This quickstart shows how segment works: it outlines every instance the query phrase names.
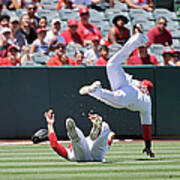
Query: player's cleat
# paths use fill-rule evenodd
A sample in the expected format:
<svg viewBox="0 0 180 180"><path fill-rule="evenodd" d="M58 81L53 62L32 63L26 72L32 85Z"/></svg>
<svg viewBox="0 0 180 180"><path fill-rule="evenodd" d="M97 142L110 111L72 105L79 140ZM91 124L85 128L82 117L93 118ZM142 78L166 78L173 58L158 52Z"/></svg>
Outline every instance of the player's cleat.
<svg viewBox="0 0 180 180"><path fill-rule="evenodd" d="M151 151L152 150L148 148L144 148L143 150L144 151L142 152L147 154L147 156L154 157L155 157L155 154Z"/></svg>
<svg viewBox="0 0 180 180"><path fill-rule="evenodd" d="M89 93L94 92L96 89L101 88L101 82L100 81L96 81L94 82L90 85L82 86L84 87L80 88L79 93L81 95L85 95Z"/></svg>
<svg viewBox="0 0 180 180"><path fill-rule="evenodd" d="M74 120L72 118L68 118L66 121L66 128L68 132L69 137L73 140L71 141L78 142L80 139L77 133L75 128L76 126Z"/></svg>
<svg viewBox="0 0 180 180"><path fill-rule="evenodd" d="M90 133L90 138L93 140L95 140L99 135L101 131L102 125L102 117L96 114L89 114L89 118L93 124L93 126Z"/></svg>
<svg viewBox="0 0 180 180"><path fill-rule="evenodd" d="M134 28L136 32L143 33L144 31L143 25L138 23L136 24L135 24L133 28Z"/></svg>

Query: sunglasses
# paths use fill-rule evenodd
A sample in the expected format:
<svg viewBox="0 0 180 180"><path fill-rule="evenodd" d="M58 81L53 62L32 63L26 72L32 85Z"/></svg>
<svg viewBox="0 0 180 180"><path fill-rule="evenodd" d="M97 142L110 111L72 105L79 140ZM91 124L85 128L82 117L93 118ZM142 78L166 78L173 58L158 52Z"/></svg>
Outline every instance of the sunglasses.
<svg viewBox="0 0 180 180"><path fill-rule="evenodd" d="M89 16L89 13L83 13L79 16Z"/></svg>
<svg viewBox="0 0 180 180"><path fill-rule="evenodd" d="M167 26L167 23L160 22L157 24Z"/></svg>
<svg viewBox="0 0 180 180"><path fill-rule="evenodd" d="M27 9L30 10L36 10L36 7L32 8L31 6L30 8Z"/></svg>

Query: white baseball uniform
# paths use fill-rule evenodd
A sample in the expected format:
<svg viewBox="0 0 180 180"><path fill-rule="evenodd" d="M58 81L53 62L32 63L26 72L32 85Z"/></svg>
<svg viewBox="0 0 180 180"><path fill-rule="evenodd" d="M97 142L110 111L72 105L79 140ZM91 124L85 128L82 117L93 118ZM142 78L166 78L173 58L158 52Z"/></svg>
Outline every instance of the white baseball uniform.
<svg viewBox="0 0 180 180"><path fill-rule="evenodd" d="M108 136L110 132L110 130L109 126L106 122L102 122L102 129L100 135L98 136L96 140L92 141L89 136L87 137L85 137L81 130L77 127L76 128L76 134L77 132L79 139L80 137L80 141L76 142L75 142L70 138L72 145L72 150L68 148L67 149L67 158L71 161L100 161L100 162L104 161L104 157L106 150L107 152L108 146L107 142L108 140Z"/></svg>
<svg viewBox="0 0 180 180"><path fill-rule="evenodd" d="M106 66L107 74L111 87L112 91L106 89L100 88L97 89L93 92L88 94L91 96L113 107L118 108L126 108L133 111L138 111L140 112L141 124L146 125L151 125L152 123L151 100L150 96L146 90L143 91L143 89L141 86L141 82L137 80L132 79L132 76L124 72L123 68L122 68L120 63L121 63L126 60L131 53L138 47L142 45L144 45L145 36L141 33L136 33L138 34L133 35L126 43L122 49L113 56L111 57Z"/></svg>

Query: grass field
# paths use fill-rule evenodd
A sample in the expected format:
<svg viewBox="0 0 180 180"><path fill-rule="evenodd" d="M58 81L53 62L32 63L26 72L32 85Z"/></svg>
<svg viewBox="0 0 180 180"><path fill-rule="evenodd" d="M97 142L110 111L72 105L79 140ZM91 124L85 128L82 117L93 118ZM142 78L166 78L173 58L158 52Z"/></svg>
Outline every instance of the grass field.
<svg viewBox="0 0 180 180"><path fill-rule="evenodd" d="M140 153L144 146L142 141L138 141L134 142L124 142L116 143L112 145L110 150L106 154L107 163L83 163L69 162L56 155L56 153L51 150L50 146L46 144L32 145L6 145L0 146L0 180L34 180L38 179L47 180L64 180L68 179L73 180L80 180L84 179L91 180L115 180L113 179L122 180L165 180L167 179L180 180L180 141L155 141L153 144L153 149L156 154L156 158L149 158L144 154Z"/></svg>

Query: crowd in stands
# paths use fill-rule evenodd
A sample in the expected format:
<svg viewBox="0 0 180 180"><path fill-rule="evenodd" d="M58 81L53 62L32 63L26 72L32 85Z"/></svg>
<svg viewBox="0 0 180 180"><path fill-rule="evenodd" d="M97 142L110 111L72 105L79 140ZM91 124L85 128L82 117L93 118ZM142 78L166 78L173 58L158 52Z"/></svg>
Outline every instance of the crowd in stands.
<svg viewBox="0 0 180 180"><path fill-rule="evenodd" d="M48 0L0 0L0 66L41 66L39 65L55 66L70 65L75 66L79 65L84 66L106 66L109 59L114 53L118 51L131 36L136 33L137 28L143 31L149 39L147 46L140 47L134 51L124 64L131 65L137 65L150 64L158 66L180 66L180 33L178 36L175 30L179 30L179 25L175 18L171 21L170 16L162 15L154 17L154 13L155 9L152 0L58 0L52 0L52 2ZM174 13L168 12L174 16ZM139 24L143 24L144 30L142 26Z"/></svg>

